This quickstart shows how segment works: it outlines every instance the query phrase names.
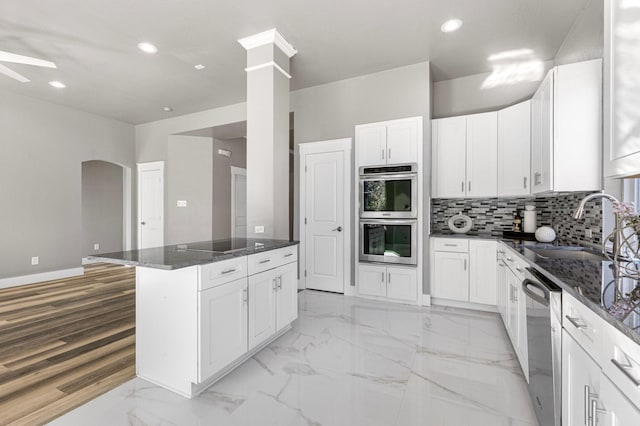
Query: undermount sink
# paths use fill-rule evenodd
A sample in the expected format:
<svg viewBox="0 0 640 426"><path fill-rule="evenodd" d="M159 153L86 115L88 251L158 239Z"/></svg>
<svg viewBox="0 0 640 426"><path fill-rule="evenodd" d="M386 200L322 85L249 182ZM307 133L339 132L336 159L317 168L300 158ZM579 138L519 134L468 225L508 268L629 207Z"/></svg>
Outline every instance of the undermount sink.
<svg viewBox="0 0 640 426"><path fill-rule="evenodd" d="M549 259L563 259L589 261L599 261L608 260L602 253L581 247L557 247L553 248L527 248L540 257Z"/></svg>

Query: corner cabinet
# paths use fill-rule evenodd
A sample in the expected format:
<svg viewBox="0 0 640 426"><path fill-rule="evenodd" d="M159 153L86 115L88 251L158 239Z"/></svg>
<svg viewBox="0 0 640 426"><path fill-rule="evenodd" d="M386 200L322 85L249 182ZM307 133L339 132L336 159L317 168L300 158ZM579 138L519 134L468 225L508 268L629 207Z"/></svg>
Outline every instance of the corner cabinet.
<svg viewBox="0 0 640 426"><path fill-rule="evenodd" d="M486 113L432 120L432 188L433 196L439 198L486 197L497 197L497 173L498 121L496 112Z"/></svg>
<svg viewBox="0 0 640 426"><path fill-rule="evenodd" d="M498 130L497 193L498 197L509 196L525 196L530 194L531 146L531 101L526 101L498 111Z"/></svg>
<svg viewBox="0 0 640 426"><path fill-rule="evenodd" d="M640 81L636 78L640 71L640 40L636 37L629 35L629 28L636 28L640 23L640 14L636 7L629 7L629 2L622 0L605 0L604 11L605 15L604 72L604 94L606 106L604 120L604 168L606 177L627 177L640 174L640 127L636 126L640 119L640 112L637 106L640 95Z"/></svg>
<svg viewBox="0 0 640 426"><path fill-rule="evenodd" d="M359 166L370 166L392 164L418 163L418 144L422 142L420 138L422 131L422 118L418 117L366 124L356 126L357 162Z"/></svg>
<svg viewBox="0 0 640 426"><path fill-rule="evenodd" d="M547 192L580 191L601 190L602 170L602 61L598 59L555 67L548 73L531 100L531 192L535 194Z"/></svg>

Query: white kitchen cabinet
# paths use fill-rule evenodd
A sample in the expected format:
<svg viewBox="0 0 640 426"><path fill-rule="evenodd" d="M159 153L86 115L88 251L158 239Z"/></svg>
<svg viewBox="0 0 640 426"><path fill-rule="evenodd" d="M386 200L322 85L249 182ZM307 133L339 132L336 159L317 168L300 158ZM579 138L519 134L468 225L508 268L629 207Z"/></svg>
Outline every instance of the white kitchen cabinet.
<svg viewBox="0 0 640 426"><path fill-rule="evenodd" d="M248 345L250 350L257 346L297 318L297 263L290 263L253 275L249 276L248 327Z"/></svg>
<svg viewBox="0 0 640 426"><path fill-rule="evenodd" d="M369 166L397 164L418 163L418 147L422 142L422 117L411 118L366 124L356 126L356 136L357 166Z"/></svg>
<svg viewBox="0 0 640 426"><path fill-rule="evenodd" d="M497 195L501 197L530 195L531 149L531 101L526 101L498 111L498 151L497 167L498 171L497 178Z"/></svg>
<svg viewBox="0 0 640 426"><path fill-rule="evenodd" d="M469 253L442 252L438 251L434 253L432 267L434 271L434 280L431 297L452 300L469 302L469 274L468 270L469 260Z"/></svg>
<svg viewBox="0 0 640 426"><path fill-rule="evenodd" d="M500 315L504 323L506 323L507 292L507 268L503 261L499 256L497 261L496 282L496 288L497 308Z"/></svg>
<svg viewBox="0 0 640 426"><path fill-rule="evenodd" d="M626 177L640 174L640 128L637 124L640 120L640 113L637 106L640 95L640 82L637 77L640 71L640 39L629 34L631 28L637 28L640 22L640 17L636 4L623 0L605 0L604 13L605 32L604 55L604 90L605 104L609 113L604 115L604 173L606 177Z"/></svg>
<svg viewBox="0 0 640 426"><path fill-rule="evenodd" d="M398 267L373 265L360 263L358 269L358 294L369 296L385 297L405 301L416 301L418 292L417 272L415 268L411 267Z"/></svg>
<svg viewBox="0 0 640 426"><path fill-rule="evenodd" d="M558 66L550 70L531 100L531 159L532 193L599 190L601 188L602 152L602 96L602 62L600 59Z"/></svg>
<svg viewBox="0 0 640 426"><path fill-rule="evenodd" d="M221 285L199 292L199 320L200 324L199 335L199 365L198 377L200 382L205 380L227 365L247 352L247 277Z"/></svg>
<svg viewBox="0 0 640 426"><path fill-rule="evenodd" d="M618 389L606 375L601 374L600 383L600 398L592 408L590 412L595 413L595 420L594 425L613 426L640 425L640 409L627 399L626 395Z"/></svg>
<svg viewBox="0 0 640 426"><path fill-rule="evenodd" d="M492 111L487 113L477 114L433 120L432 127L432 142L433 146L432 175L434 197L443 198L478 197L497 197L497 113Z"/></svg>
<svg viewBox="0 0 640 426"><path fill-rule="evenodd" d="M496 267L497 251L497 243L494 241L470 240L469 243L469 302L491 305L497 305L496 295L497 275Z"/></svg>
<svg viewBox="0 0 640 426"><path fill-rule="evenodd" d="M562 341L562 416L564 425L590 425L591 402L600 392L600 367L580 346L567 332L563 332ZM599 426L603 423L595 423Z"/></svg>

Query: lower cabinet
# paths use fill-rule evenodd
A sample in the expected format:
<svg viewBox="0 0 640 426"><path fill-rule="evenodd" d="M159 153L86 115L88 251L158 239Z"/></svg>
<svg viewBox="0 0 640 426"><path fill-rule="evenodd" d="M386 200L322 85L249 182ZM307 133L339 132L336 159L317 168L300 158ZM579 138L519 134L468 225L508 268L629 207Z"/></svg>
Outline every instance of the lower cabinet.
<svg viewBox="0 0 640 426"><path fill-rule="evenodd" d="M448 239L440 239L437 243L432 243L432 259L431 266L433 271L431 295L435 298L464 302L468 302L496 306L496 264L497 242L488 240L468 240L460 239L451 239L449 244ZM460 244L461 240L466 244Z"/></svg>
<svg viewBox="0 0 640 426"><path fill-rule="evenodd" d="M372 264L359 264L358 271L358 290L359 294L363 295L383 297L407 301L417 301L417 276L416 269L411 267L398 267L384 266Z"/></svg>
<svg viewBox="0 0 640 426"><path fill-rule="evenodd" d="M263 272L248 277L248 348L252 349L260 344L297 318L297 263L292 263Z"/></svg>
<svg viewBox="0 0 640 426"><path fill-rule="evenodd" d="M613 383L607 376L601 374L600 393L600 399L594 407L592 402L592 412L595 417L594 426L613 426L640 425L640 409L630 402L627 398Z"/></svg>
<svg viewBox="0 0 640 426"><path fill-rule="evenodd" d="M199 293L199 320L200 326L198 374L198 380L202 382L216 372L244 354L247 350L247 278L243 278L236 281L208 289Z"/></svg>
<svg viewBox="0 0 640 426"><path fill-rule="evenodd" d="M596 425L590 421L591 414L591 401L599 394L600 380L600 367L578 344L567 332L563 332L562 341L562 387L563 391L562 400L562 412L563 424L568 426L579 425Z"/></svg>

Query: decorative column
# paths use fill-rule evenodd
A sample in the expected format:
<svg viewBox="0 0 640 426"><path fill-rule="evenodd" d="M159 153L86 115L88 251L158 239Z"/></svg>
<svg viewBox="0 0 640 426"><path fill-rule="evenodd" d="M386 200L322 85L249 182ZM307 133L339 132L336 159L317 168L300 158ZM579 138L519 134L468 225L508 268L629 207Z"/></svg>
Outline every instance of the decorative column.
<svg viewBox="0 0 640 426"><path fill-rule="evenodd" d="M247 237L264 238L289 239L289 81L291 77L289 70L290 59L297 52L275 28L238 41L247 51L247 228ZM263 233L259 232L263 226Z"/></svg>

